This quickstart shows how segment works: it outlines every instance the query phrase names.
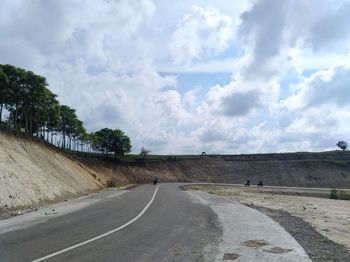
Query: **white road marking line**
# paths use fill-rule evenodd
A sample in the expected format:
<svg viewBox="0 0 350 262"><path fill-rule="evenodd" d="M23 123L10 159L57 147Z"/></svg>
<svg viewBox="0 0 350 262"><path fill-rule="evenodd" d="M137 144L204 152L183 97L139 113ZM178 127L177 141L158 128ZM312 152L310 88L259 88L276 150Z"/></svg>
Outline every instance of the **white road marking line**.
<svg viewBox="0 0 350 262"><path fill-rule="evenodd" d="M154 200L157 192L160 185L158 185L155 191L151 200L150 201L140 213L134 218L128 222L121 226L105 233L77 244L72 246L56 252L43 257L32 261L33 262L40 262L66 252L74 249L92 242L105 237L118 231L126 227L134 222L142 216L147 210L150 206Z"/></svg>

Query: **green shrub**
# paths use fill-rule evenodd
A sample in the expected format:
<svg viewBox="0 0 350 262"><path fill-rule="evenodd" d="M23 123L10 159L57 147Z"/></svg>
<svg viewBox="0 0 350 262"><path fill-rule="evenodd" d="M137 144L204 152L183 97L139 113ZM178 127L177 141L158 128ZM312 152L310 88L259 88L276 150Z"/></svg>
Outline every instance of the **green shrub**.
<svg viewBox="0 0 350 262"><path fill-rule="evenodd" d="M335 199L346 200L350 200L350 193L348 193L342 190L332 189L330 195L330 199Z"/></svg>
<svg viewBox="0 0 350 262"><path fill-rule="evenodd" d="M108 183L108 187L112 188L116 187L116 183L112 180L111 179Z"/></svg>
<svg viewBox="0 0 350 262"><path fill-rule="evenodd" d="M338 166L342 167L346 167L350 165L349 161L334 160L330 161L330 162Z"/></svg>
<svg viewBox="0 0 350 262"><path fill-rule="evenodd" d="M338 199L349 200L350 200L350 193L345 192L341 190L339 190L340 198Z"/></svg>
<svg viewBox="0 0 350 262"><path fill-rule="evenodd" d="M330 199L337 199L337 190L336 189L332 189L330 195Z"/></svg>

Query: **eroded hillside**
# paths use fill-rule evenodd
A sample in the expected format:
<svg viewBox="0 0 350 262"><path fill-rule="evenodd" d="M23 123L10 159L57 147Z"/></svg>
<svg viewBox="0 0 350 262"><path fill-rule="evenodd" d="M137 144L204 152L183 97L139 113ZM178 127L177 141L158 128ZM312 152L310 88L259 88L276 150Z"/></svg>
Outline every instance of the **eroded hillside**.
<svg viewBox="0 0 350 262"><path fill-rule="evenodd" d="M43 204L62 200L94 192L113 184L118 186L133 183L142 183L151 181L154 175L157 174L161 176L162 181L186 181L186 179L180 170L175 166L171 165L135 165L129 164L123 165L117 164L114 160L106 161L91 159L79 159L63 152L48 144L27 136L17 136L6 132L0 131L0 213L15 209L33 207Z"/></svg>
<svg viewBox="0 0 350 262"><path fill-rule="evenodd" d="M262 180L265 185L280 186L305 187L350 188L350 153L336 151L327 153L299 153L277 154L236 155L230 156L206 156L198 161L180 162L181 169L186 176L191 180L197 181L223 183L236 183L241 184L249 180L252 184L256 184Z"/></svg>
<svg viewBox="0 0 350 262"><path fill-rule="evenodd" d="M17 137L0 131L0 207L9 209L21 207L29 207L41 202L48 202L58 200L58 198L69 197L80 195L95 191L104 186L98 180L94 179L86 169L68 158L59 151L53 148L33 139Z"/></svg>

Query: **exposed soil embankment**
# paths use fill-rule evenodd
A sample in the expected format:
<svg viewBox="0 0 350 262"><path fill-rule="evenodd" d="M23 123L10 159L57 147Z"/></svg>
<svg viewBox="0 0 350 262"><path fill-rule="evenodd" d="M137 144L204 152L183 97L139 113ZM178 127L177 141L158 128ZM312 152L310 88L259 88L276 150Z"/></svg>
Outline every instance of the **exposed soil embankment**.
<svg viewBox="0 0 350 262"><path fill-rule="evenodd" d="M162 181L174 182L177 181L189 181L181 171L177 165L169 164L168 162L142 163L119 163L112 159L107 160L87 159L79 158L65 153L49 144L28 136L22 135L16 135L9 132L0 131L0 216L13 210L32 208L47 203L55 202L95 192L110 185L120 186L129 184L150 182L156 174L160 175Z"/></svg>
<svg viewBox="0 0 350 262"><path fill-rule="evenodd" d="M18 137L0 131L0 210L4 211L19 208L26 208L40 203L56 201L65 197L72 197L92 192L104 187L101 183L94 179L84 167L69 159L58 150L34 139L26 137Z"/></svg>
<svg viewBox="0 0 350 262"><path fill-rule="evenodd" d="M177 160L173 156L171 160L153 161L118 162L112 159L98 159L80 158L64 153L52 146L30 137L17 136L0 131L0 211L28 207L94 192L111 184L120 185L143 183L148 183L157 174L162 182L197 182L244 183L249 179L253 185L262 180L265 185L350 188L350 154L346 152L312 153L268 154L223 156L204 156L200 158L185 159Z"/></svg>
<svg viewBox="0 0 350 262"><path fill-rule="evenodd" d="M117 184L149 182L155 174L160 175L161 181L172 182L176 181L187 182L208 182L242 184L249 180L252 184L256 184L262 180L265 185L280 186L305 187L350 188L350 154L346 152L335 151L326 153L299 153L277 154L238 155L226 156L204 156L200 158L176 160L175 156L171 160L165 161L125 162L117 164L113 161L89 160L81 160L84 164L102 175L105 183L109 180L115 180Z"/></svg>
<svg viewBox="0 0 350 262"><path fill-rule="evenodd" d="M350 154L347 152L340 152L336 151L327 153L279 154L242 155L232 156L206 156L201 159L195 160L185 160L178 163L186 177L194 181L225 183L245 183L248 179L253 184L257 184L261 179L265 185L304 187L319 187L342 188L350 188Z"/></svg>
<svg viewBox="0 0 350 262"><path fill-rule="evenodd" d="M116 186L131 184L150 183L155 175L159 176L161 182L191 182L192 180L183 172L182 167L177 161L157 161L123 162L119 163L111 158L110 160L74 158L74 159L84 165L86 169L100 180L107 187L112 180Z"/></svg>

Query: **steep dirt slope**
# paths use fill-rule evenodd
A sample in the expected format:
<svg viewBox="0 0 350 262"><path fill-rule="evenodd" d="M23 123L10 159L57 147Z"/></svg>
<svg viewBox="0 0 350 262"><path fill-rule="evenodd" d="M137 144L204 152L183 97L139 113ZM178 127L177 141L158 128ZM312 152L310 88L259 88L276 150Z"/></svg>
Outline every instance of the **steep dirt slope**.
<svg viewBox="0 0 350 262"><path fill-rule="evenodd" d="M223 156L206 156L200 160L192 161L182 161L178 163L181 167L181 169L188 179L195 181L227 183L244 183L249 179L252 184L256 184L261 180L267 185L306 187L323 187L350 188L350 167L349 154L341 152L333 152L328 154L322 153L304 154L302 158L296 157L297 154L279 154L257 155Z"/></svg>
<svg viewBox="0 0 350 262"><path fill-rule="evenodd" d="M16 137L0 131L0 208L7 209L32 206L40 202L48 202L56 200L59 198L76 196L95 191L103 187L101 183L94 179L89 172L75 162L69 159L63 154L53 148L33 139Z"/></svg>
<svg viewBox="0 0 350 262"><path fill-rule="evenodd" d="M192 180L186 176L178 162L174 161L137 162L123 163L116 163L114 160L106 161L97 160L75 159L83 164L90 172L96 174L101 182L108 186L111 180L117 185L135 184L142 183L150 183L155 175L159 176L162 182L190 182Z"/></svg>
<svg viewBox="0 0 350 262"><path fill-rule="evenodd" d="M117 164L113 162L100 161L96 160L92 162L85 160L83 165L88 166L102 177L105 184L109 180L116 181L117 184L149 182L155 174L159 175L162 181L193 181L225 183L244 183L249 179L252 184L256 184L261 180L267 185L306 187L321 187L350 188L350 154L347 152L335 152L325 153L300 153L278 154L237 155L227 156L206 156L196 159L176 160L152 162L148 160L144 163L137 162Z"/></svg>

